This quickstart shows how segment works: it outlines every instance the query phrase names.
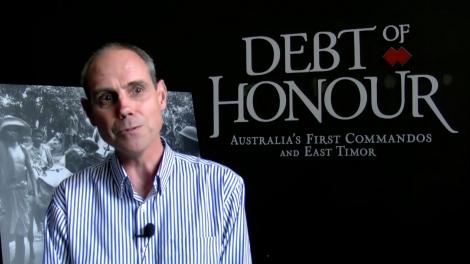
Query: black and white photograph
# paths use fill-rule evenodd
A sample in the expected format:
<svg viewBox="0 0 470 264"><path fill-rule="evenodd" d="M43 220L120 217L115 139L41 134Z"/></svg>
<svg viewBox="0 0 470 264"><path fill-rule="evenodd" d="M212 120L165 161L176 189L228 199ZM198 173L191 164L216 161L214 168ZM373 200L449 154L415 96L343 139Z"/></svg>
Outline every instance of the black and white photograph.
<svg viewBox="0 0 470 264"><path fill-rule="evenodd" d="M91 125L80 104L80 98L85 96L82 87L71 87L32 85L0 84L0 209L1 239L3 263L42 263L44 217L54 189L62 180L84 168L106 159L114 150L100 136L96 128ZM164 114L165 125L161 134L173 148L180 152L199 155L198 140L191 93L169 91L168 96L169 105Z"/></svg>

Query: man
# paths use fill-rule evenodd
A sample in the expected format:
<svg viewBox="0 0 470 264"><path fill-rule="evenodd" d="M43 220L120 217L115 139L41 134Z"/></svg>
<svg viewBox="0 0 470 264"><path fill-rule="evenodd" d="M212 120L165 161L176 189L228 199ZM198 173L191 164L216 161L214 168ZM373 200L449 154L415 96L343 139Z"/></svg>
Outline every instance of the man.
<svg viewBox="0 0 470 264"><path fill-rule="evenodd" d="M65 151L64 156L64 165L70 172L75 173L83 169L83 159L85 155L85 153L84 149L79 146L80 145L74 143Z"/></svg>
<svg viewBox="0 0 470 264"><path fill-rule="evenodd" d="M82 104L92 124L97 127L103 139L115 148L115 153L103 163L88 168L63 181L57 188L47 213L46 222L44 263L247 263L251 263L251 257L244 203L245 190L242 178L223 165L174 152L160 136L163 121L162 114L166 106L167 90L163 80L157 80L152 59L143 51L137 47L119 44L109 44L98 50L89 60L82 71L82 82L87 98L82 99Z"/></svg>
<svg viewBox="0 0 470 264"><path fill-rule="evenodd" d="M193 126L188 126L190 125L186 126L177 133L180 135L180 138L184 152L195 156L199 156L199 148L198 144L197 131L195 127Z"/></svg>
<svg viewBox="0 0 470 264"><path fill-rule="evenodd" d="M67 105L65 107L66 114L67 113L66 117L65 128L64 134L63 149L64 152L68 150L73 144L77 144L78 132L78 117L74 111Z"/></svg>
<svg viewBox="0 0 470 264"><path fill-rule="evenodd" d="M49 203L50 195L45 192L44 188L40 188L42 179L45 175L47 170L53 166L53 159L51 153L49 149L44 142L44 134L42 130L38 129L33 129L31 136L32 144L26 148L29 154L34 174L37 188L38 192L38 196L32 207L31 213L30 230L30 234L34 233L33 232L33 220L35 220L39 231L42 235L44 224L44 216L48 203ZM33 241L33 237L28 237L30 240L30 245L32 248Z"/></svg>
<svg viewBox="0 0 470 264"><path fill-rule="evenodd" d="M48 146L44 142L44 135L42 130L38 129L33 129L32 134L32 138L31 136L32 143L27 149L30 155L32 166L35 171L36 178L42 175L46 170L50 169L53 165L53 160L52 155Z"/></svg>
<svg viewBox="0 0 470 264"><path fill-rule="evenodd" d="M84 155L82 159L82 165L83 167L87 167L100 162L104 160L103 156L96 151L100 150L98 145L93 139L89 138L86 138L81 140L78 144L84 151Z"/></svg>
<svg viewBox="0 0 470 264"><path fill-rule="evenodd" d="M31 133L31 127L23 120L13 116L5 116L0 121L0 200L5 214L2 218L0 223L1 231L3 263L10 263L10 256L9 241L15 241L15 254L13 259L13 263L25 263L25 245L24 238L32 236L30 232L30 205L36 198L36 187L30 160L28 153L20 144L20 138L25 135ZM30 244L30 258L33 258L34 252Z"/></svg>

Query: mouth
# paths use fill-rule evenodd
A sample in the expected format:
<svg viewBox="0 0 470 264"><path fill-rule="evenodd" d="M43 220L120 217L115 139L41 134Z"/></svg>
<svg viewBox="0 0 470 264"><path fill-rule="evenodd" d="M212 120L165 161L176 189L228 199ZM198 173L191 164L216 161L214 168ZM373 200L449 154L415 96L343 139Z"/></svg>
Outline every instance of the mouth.
<svg viewBox="0 0 470 264"><path fill-rule="evenodd" d="M120 129L117 134L120 135L124 135L122 136L133 134L137 129L141 127L142 126L135 126L133 127Z"/></svg>

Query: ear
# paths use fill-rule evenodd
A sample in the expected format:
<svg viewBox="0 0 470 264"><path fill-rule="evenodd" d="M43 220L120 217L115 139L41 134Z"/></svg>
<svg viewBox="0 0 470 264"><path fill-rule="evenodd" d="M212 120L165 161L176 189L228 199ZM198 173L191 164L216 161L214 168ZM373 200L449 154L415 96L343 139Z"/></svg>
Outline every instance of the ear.
<svg viewBox="0 0 470 264"><path fill-rule="evenodd" d="M92 107L91 103L88 99L84 98L81 98L80 102L81 102L82 107L84 110L87 116L90 121L90 123L94 126L96 126L93 118L92 111Z"/></svg>
<svg viewBox="0 0 470 264"><path fill-rule="evenodd" d="M165 83L163 79L162 79L158 81L156 89L157 89L158 103L159 101L160 108L162 111L166 109L167 103L167 89Z"/></svg>

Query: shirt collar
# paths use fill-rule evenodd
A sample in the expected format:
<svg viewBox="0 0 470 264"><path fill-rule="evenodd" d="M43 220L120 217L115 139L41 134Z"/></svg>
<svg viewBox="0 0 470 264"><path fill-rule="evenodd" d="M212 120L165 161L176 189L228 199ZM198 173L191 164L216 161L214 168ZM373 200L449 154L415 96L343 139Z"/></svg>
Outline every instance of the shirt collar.
<svg viewBox="0 0 470 264"><path fill-rule="evenodd" d="M163 154L153 181L154 187L157 193L161 194L166 190L170 176L172 175L172 170L174 163L174 156L175 154L164 138L161 138L164 148ZM120 197L123 197L124 193L131 189L131 185L129 180L115 152L110 160L112 174L112 178L114 179ZM129 192L132 193L132 191Z"/></svg>
<svg viewBox="0 0 470 264"><path fill-rule="evenodd" d="M162 142L164 146L164 150L162 158L158 168L154 183L156 189L161 195L167 189L168 183L171 176L173 172L173 170L175 159L175 153L162 137ZM159 183L158 186L155 184Z"/></svg>

